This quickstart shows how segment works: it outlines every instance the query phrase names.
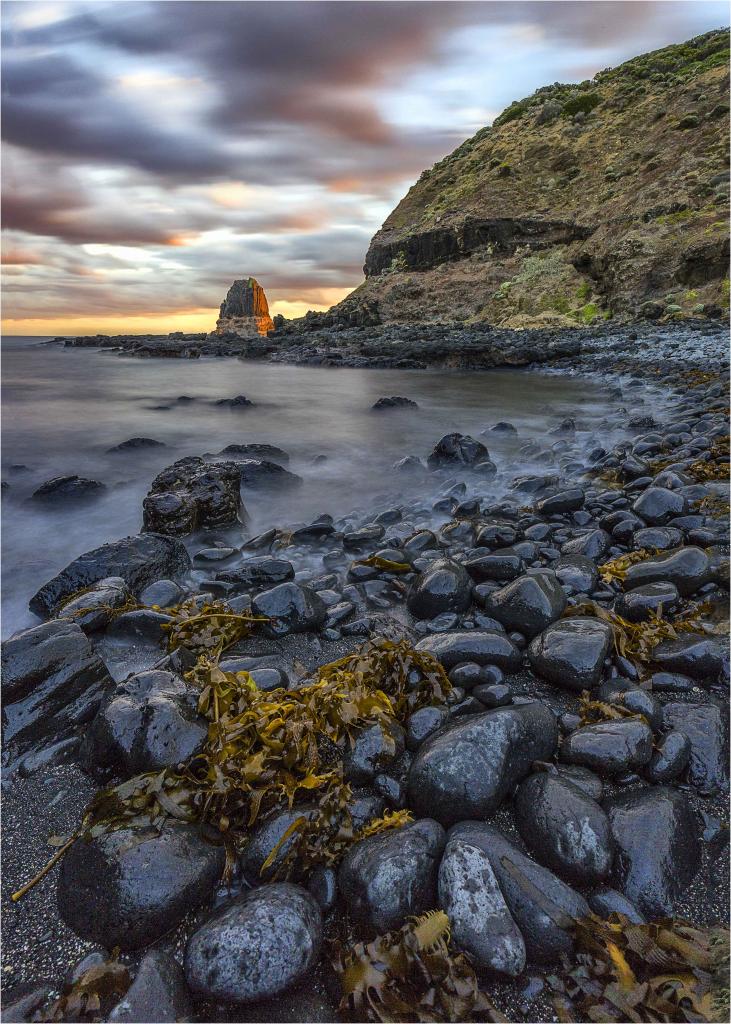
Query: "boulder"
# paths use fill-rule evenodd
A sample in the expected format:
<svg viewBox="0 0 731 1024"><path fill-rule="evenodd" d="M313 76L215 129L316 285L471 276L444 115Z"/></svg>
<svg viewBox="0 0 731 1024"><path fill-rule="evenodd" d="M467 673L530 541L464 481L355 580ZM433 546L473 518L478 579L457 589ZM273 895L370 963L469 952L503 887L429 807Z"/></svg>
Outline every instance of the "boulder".
<svg viewBox="0 0 731 1024"><path fill-rule="evenodd" d="M175 765L190 758L204 746L208 733L208 722L197 713L200 691L190 687L179 677L168 671L152 670L132 676L117 686L112 696L101 708L85 737L85 753L93 767L126 777Z"/></svg>
<svg viewBox="0 0 731 1024"><path fill-rule="evenodd" d="M688 503L684 496L675 490L670 490L664 487L652 486L645 489L635 501L632 507L635 514L642 518L649 526L665 525L675 517L684 515L688 509Z"/></svg>
<svg viewBox="0 0 731 1024"><path fill-rule="evenodd" d="M676 902L694 878L700 865L700 847L697 822L686 796L677 790L659 786L622 793L609 799L605 804L617 852L614 867L614 883L629 900L650 919L676 916Z"/></svg>
<svg viewBox="0 0 731 1024"><path fill-rule="evenodd" d="M225 300L221 305L216 327L215 334L224 337L231 335L243 338L255 338L266 335L275 328L270 316L267 299L264 290L254 277L236 279L228 290Z"/></svg>
<svg viewBox="0 0 731 1024"><path fill-rule="evenodd" d="M427 637L415 644L418 651L425 651L436 657L447 671L463 662L473 662L479 665L496 665L509 672L517 671L522 661L521 653L506 634L495 630L473 630L469 631L456 631Z"/></svg>
<svg viewBox="0 0 731 1024"><path fill-rule="evenodd" d="M591 886L607 877L611 868L613 856L613 845L607 816L597 802L571 782L552 773L543 771L535 773L523 781L517 791L514 804L516 823L524 841L539 861L570 882L582 886Z"/></svg>
<svg viewBox="0 0 731 1024"><path fill-rule="evenodd" d="M245 459L237 463L239 469L241 485L247 489L257 491L279 492L293 489L299 487L303 482L301 477L283 467L277 463L266 459Z"/></svg>
<svg viewBox="0 0 731 1024"><path fill-rule="evenodd" d="M664 552L630 566L623 581L625 590L630 590L650 583L663 582L673 583L683 597L689 596L712 579L713 573L709 557L702 549L692 546L687 546Z"/></svg>
<svg viewBox="0 0 731 1024"><path fill-rule="evenodd" d="M148 448L166 447L163 442L147 437L133 437L112 447L107 449L107 453L127 452L128 451Z"/></svg>
<svg viewBox="0 0 731 1024"><path fill-rule="evenodd" d="M701 635L685 634L677 639L661 641L652 651L653 662L662 670L686 675L698 681L707 687L716 682L728 660L728 645L722 643L719 639Z"/></svg>
<svg viewBox="0 0 731 1024"><path fill-rule="evenodd" d="M684 770L689 762L691 746L689 739L685 734L676 730L671 730L657 746L644 772L648 780L656 784L663 784L671 781L679 776Z"/></svg>
<svg viewBox="0 0 731 1024"><path fill-rule="evenodd" d="M177 925L184 915L209 900L223 871L225 859L223 846L210 843L201 838L199 827L170 820L158 828L125 826L91 837L82 837L73 844L62 861L57 893L59 913L67 925L81 937L98 943L107 948L136 949L149 945Z"/></svg>
<svg viewBox="0 0 731 1024"><path fill-rule="evenodd" d="M143 502L143 529L148 532L174 536L180 536L204 529L216 529L232 525L247 515L241 504L239 467L235 462L209 463L198 457L188 457L178 461L158 474Z"/></svg>
<svg viewBox="0 0 731 1024"><path fill-rule="evenodd" d="M525 564L521 556L514 550L507 548L495 551L490 554L471 557L465 561L464 567L474 581L478 583L490 581L506 581L516 579L525 568Z"/></svg>
<svg viewBox="0 0 731 1024"><path fill-rule="evenodd" d="M620 720L606 721L579 728L564 738L561 747L561 757L567 762L586 766L605 774L612 775L642 767L648 763L652 755L653 735L651 728L641 718L625 718Z"/></svg>
<svg viewBox="0 0 731 1024"><path fill-rule="evenodd" d="M96 480L81 478L76 475L69 475L52 478L44 483L32 493L31 498L35 502L48 504L53 503L71 504L100 496L106 489L104 484Z"/></svg>
<svg viewBox="0 0 731 1024"><path fill-rule="evenodd" d="M23 766L26 771L42 764L58 763L78 748L85 726L95 715L106 693L114 685L107 668L78 624L63 620L52 620L16 634L2 644L2 690L3 764L12 770Z"/></svg>
<svg viewBox="0 0 731 1024"><path fill-rule="evenodd" d="M189 939L185 954L185 973L188 985L193 992L217 1000L241 1004L272 998L286 991L305 978L318 962L322 943L322 913L315 898L302 887L288 883L275 883L252 890L220 908Z"/></svg>
<svg viewBox="0 0 731 1024"><path fill-rule="evenodd" d="M290 561L272 556L265 555L248 557L235 567L217 573L216 580L232 584L233 589L249 592L254 592L274 587L279 584L293 580L295 574L293 565Z"/></svg>
<svg viewBox="0 0 731 1024"><path fill-rule="evenodd" d="M584 491L580 488L570 488L539 499L535 505L536 511L543 515L554 515L577 511L583 507L585 499Z"/></svg>
<svg viewBox="0 0 731 1024"><path fill-rule="evenodd" d="M344 779L356 785L362 785L370 782L403 754L405 747L405 738L404 731L396 719L384 719L360 731L354 738L351 746L346 750L343 760Z"/></svg>
<svg viewBox="0 0 731 1024"><path fill-rule="evenodd" d="M141 534L106 544L85 553L73 561L54 578L42 586L29 602L30 611L42 618L49 618L64 600L110 576L121 577L133 593L137 594L155 580L186 573L191 567L189 555L183 544L174 538L152 534Z"/></svg>
<svg viewBox="0 0 731 1024"><path fill-rule="evenodd" d="M467 610L471 603L471 580L464 568L456 562L449 559L439 559L432 563L426 571L419 576L411 588L407 598L407 608L418 619L430 619L445 612L461 613Z"/></svg>
<svg viewBox="0 0 731 1024"><path fill-rule="evenodd" d="M467 952L478 968L516 976L525 968L526 954L523 937L508 909L486 852L466 838L452 836L448 841L440 864L438 878L438 904L449 917L451 937L457 947Z"/></svg>
<svg viewBox="0 0 731 1024"><path fill-rule="evenodd" d="M530 643L528 650L529 660L535 671L544 678L562 688L580 692L585 689L591 689L600 682L604 661L609 652L613 637L612 627L607 623L592 617L563 618L549 626Z"/></svg>
<svg viewBox="0 0 731 1024"><path fill-rule="evenodd" d="M546 571L527 574L490 593L484 600L484 606L487 613L501 623L509 631L517 631L529 638L533 637L561 616L566 606L566 597L562 587L554 573Z"/></svg>
<svg viewBox="0 0 731 1024"><path fill-rule="evenodd" d="M144 955L130 988L120 1002L112 1009L107 1019L111 1022L128 1022L136 1024L147 1022L174 1022L190 1019L193 1013L193 1009L182 969L174 958L163 950L153 950Z"/></svg>
<svg viewBox="0 0 731 1024"><path fill-rule="evenodd" d="M676 585L669 582L657 582L638 587L628 591L618 597L615 603L615 612L631 623L645 621L650 618L651 613L655 613L672 611L679 604L680 598Z"/></svg>
<svg viewBox="0 0 731 1024"><path fill-rule="evenodd" d="M371 408L378 411L395 409L400 408L418 408L418 404L413 400L400 396L393 396L389 397L383 397L377 400Z"/></svg>
<svg viewBox="0 0 731 1024"><path fill-rule="evenodd" d="M427 459L428 466L432 469L461 465L471 467L480 462L489 459L489 453L486 446L468 435L463 435L459 433L454 433L443 436L435 446Z"/></svg>
<svg viewBox="0 0 731 1024"><path fill-rule="evenodd" d="M124 580L120 577L110 577L101 581L89 590L61 605L57 617L75 622L87 633L96 632L105 628L114 618L115 610L124 606L131 596Z"/></svg>
<svg viewBox="0 0 731 1024"><path fill-rule="evenodd" d="M259 594L252 600L252 613L256 616L266 616L270 621L261 624L262 631L272 637L318 630L325 622L327 611L325 604L315 591L292 582L286 582Z"/></svg>
<svg viewBox="0 0 731 1024"><path fill-rule="evenodd" d="M382 932L400 927L408 917L420 914L434 907L436 902L438 868L445 841L445 830L434 820L425 818L412 824L363 839L352 846L341 863L338 876L339 889L354 919Z"/></svg>
<svg viewBox="0 0 731 1024"><path fill-rule="evenodd" d="M595 529L584 532L562 544L561 553L565 556L581 556L596 561L605 554L611 542L609 535L602 529Z"/></svg>
<svg viewBox="0 0 731 1024"><path fill-rule="evenodd" d="M705 795L728 791L728 738L727 711L716 704L677 703L666 704L663 710L663 724L666 729L677 730L687 737L690 745L688 771L688 778L692 785Z"/></svg>
<svg viewBox="0 0 731 1024"><path fill-rule="evenodd" d="M284 464L289 463L289 454L279 447L262 443L250 443L246 444L231 444L222 449L218 454L219 457L224 457L231 460L244 459L265 459Z"/></svg>
<svg viewBox="0 0 731 1024"><path fill-rule="evenodd" d="M540 964L551 963L572 952L573 948L572 930L575 920L588 916L589 908L585 898L548 870L524 854L495 828L486 823L476 822L463 822L450 829L448 840L459 840L483 850L488 857L509 912L522 933L528 959Z"/></svg>
<svg viewBox="0 0 731 1024"><path fill-rule="evenodd" d="M446 825L467 819L484 819L495 811L516 785L529 771L533 761L552 759L558 742L558 726L552 711L544 704L533 702L524 705L505 707L457 719L429 738L421 745L411 765L408 781L409 806L419 814L430 815Z"/></svg>

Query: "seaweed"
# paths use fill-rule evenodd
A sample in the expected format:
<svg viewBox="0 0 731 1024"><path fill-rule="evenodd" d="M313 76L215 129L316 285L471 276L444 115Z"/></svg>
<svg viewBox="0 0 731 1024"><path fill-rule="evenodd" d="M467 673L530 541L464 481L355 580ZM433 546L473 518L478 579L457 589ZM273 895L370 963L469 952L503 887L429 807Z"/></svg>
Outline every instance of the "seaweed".
<svg viewBox="0 0 731 1024"><path fill-rule="evenodd" d="M489 1022L504 1021L485 994L479 989L474 969L465 954L451 952L450 947L449 919L443 911L436 910L408 922L398 930L377 936L371 943L359 942L346 949L336 942L333 966L340 979L343 993L338 1012L352 1021L429 1022L478 1020Z"/></svg>
<svg viewBox="0 0 731 1024"><path fill-rule="evenodd" d="M215 601L200 606L193 598L180 604L162 610L172 618L171 622L163 624L162 628L168 635L168 648L171 652L184 646L199 657L217 659L224 650L250 634L257 622L269 621L264 617L255 617L248 613L233 613L225 602Z"/></svg>
<svg viewBox="0 0 731 1024"><path fill-rule="evenodd" d="M607 583L624 580L630 567L652 556L654 552L647 549L638 549L618 557L600 566L598 570L603 581Z"/></svg>
<svg viewBox="0 0 731 1024"><path fill-rule="evenodd" d="M617 613L591 600L568 608L563 615L580 616L585 615L594 616L610 624L613 628L613 641L617 653L633 661L646 664L652 662L654 648L664 640L678 640L681 633L720 633L722 628L701 617L712 613L712 606L707 602L697 605L691 605L681 614L672 619L662 617L662 606L655 612L649 611L647 620L635 623L628 621Z"/></svg>
<svg viewBox="0 0 731 1024"><path fill-rule="evenodd" d="M60 1022L64 1021L85 1022L98 1022L108 1020L110 1011L126 993L131 983L131 978L127 967L118 960L119 952L116 948L109 960L89 968L76 980L67 993L61 995L50 1004L39 1016L34 1016L34 1020L45 1022Z"/></svg>
<svg viewBox="0 0 731 1024"><path fill-rule="evenodd" d="M413 572L414 570L413 566L407 562L398 562L375 555L354 562L357 565L369 566L387 572L399 574Z"/></svg>
<svg viewBox="0 0 731 1024"><path fill-rule="evenodd" d="M701 929L679 920L664 919L648 924L634 924L621 914L615 913L606 921L592 914L574 924L575 950L571 961L564 955L561 974L548 975L547 980L554 993L554 1003L559 1021L704 1022L728 1020L729 1001L728 984L728 935L722 927Z"/></svg>

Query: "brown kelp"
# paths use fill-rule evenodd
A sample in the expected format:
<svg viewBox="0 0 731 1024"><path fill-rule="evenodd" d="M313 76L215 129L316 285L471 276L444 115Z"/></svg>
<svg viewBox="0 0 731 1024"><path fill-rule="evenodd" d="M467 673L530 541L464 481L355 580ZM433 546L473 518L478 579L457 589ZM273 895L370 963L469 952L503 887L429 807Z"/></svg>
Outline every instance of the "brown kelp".
<svg viewBox="0 0 731 1024"><path fill-rule="evenodd" d="M343 992L338 1012L349 1020L383 1022L504 1021L485 994L479 989L474 969L465 954L450 950L449 918L442 910L436 910L408 922L398 930L377 936L371 943L358 942L347 948L335 943L334 968L340 979Z"/></svg>
<svg viewBox="0 0 731 1024"><path fill-rule="evenodd" d="M560 1021L700 1022L727 1021L729 1008L728 973L728 935L723 927L700 929L680 920L662 920L647 924L634 924L621 914L612 914L606 922L593 914L575 924L575 950L572 959L564 957L561 971L547 977L554 993L554 1003Z"/></svg>
<svg viewBox="0 0 731 1024"><path fill-rule="evenodd" d="M110 1011L126 993L131 983L131 976L127 967L118 961L118 950L115 950L107 961L92 966L82 973L69 989L54 1000L42 1011L31 1019L44 1022L60 1022L64 1021L87 1022L98 1022L107 1020Z"/></svg>

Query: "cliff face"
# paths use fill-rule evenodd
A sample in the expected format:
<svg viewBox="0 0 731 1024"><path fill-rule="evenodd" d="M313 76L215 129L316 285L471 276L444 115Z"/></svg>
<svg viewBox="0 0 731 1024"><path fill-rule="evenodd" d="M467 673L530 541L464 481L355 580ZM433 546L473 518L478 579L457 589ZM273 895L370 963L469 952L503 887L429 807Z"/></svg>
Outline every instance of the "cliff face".
<svg viewBox="0 0 731 1024"><path fill-rule="evenodd" d="M718 314L728 306L728 32L719 31L633 59L578 86L552 85L508 107L490 128L484 128L420 177L373 238L365 260L365 282L331 313L357 321L362 312L366 321L485 321L505 326L586 323L601 316L626 318Z"/></svg>
<svg viewBox="0 0 731 1024"><path fill-rule="evenodd" d="M263 289L253 277L235 280L229 290L220 308L220 314L215 331L217 335L231 334L243 337L265 335L275 327L269 313L268 303Z"/></svg>

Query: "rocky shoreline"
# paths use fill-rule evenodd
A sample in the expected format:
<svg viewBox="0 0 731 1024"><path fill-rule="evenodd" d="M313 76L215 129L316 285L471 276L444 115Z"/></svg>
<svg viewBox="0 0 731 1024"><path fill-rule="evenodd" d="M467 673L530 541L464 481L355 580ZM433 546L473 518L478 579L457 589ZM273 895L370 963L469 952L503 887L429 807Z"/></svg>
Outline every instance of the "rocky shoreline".
<svg viewBox="0 0 731 1024"><path fill-rule="evenodd" d="M185 459L158 476L145 502L146 533L87 552L34 595L30 608L46 621L3 644L5 745L4 1020L71 1019L79 979L122 949L113 989L102 1008L109 1020L333 1020L346 988L330 964L357 942L403 928L408 918L441 908L451 919L450 958L466 953L480 988L509 1021L554 1020L556 998L582 1003L569 978L581 947L575 921L619 912L625 927L668 916L708 928L728 920L728 646L728 403L725 337L720 325L700 323L556 332L365 328L263 341L253 356L315 365L444 366L546 365L546 370L600 376L625 427L625 440L605 451L600 426L564 419L542 438L516 437L515 480L498 502L489 437L515 431L510 423L487 424L482 439L448 434L430 452L405 452L394 474L422 492L422 498L368 498L350 516L290 524L249 537L239 521L255 461L269 484L288 479L277 453L221 452L219 458ZM259 723L238 756L257 758L236 783L247 796L266 773L270 785L250 826L231 818L233 766L212 756L221 714L239 736L244 721ZM9 899L75 832L98 787L123 783L112 804L98 804L60 863L18 902ZM220 810L188 823L201 808L201 764L220 768ZM201 545L192 560L178 538L195 529ZM139 340L109 339L109 347L140 356ZM543 475L520 474L526 457L546 461ZM466 1011L493 1020L474 992ZM353 1019L376 1019L366 1005L350 1005ZM349 694L351 726L334 711ZM210 711L205 686L230 709ZM284 741L298 750L285 764L276 750ZM158 780L150 790L133 781L143 773Z"/></svg>

